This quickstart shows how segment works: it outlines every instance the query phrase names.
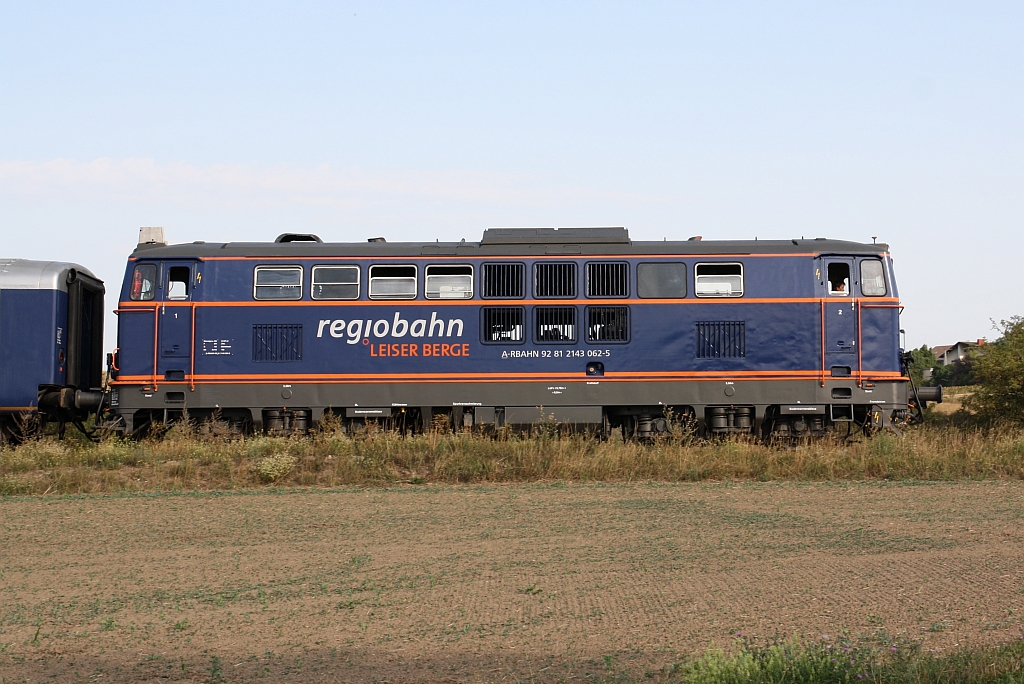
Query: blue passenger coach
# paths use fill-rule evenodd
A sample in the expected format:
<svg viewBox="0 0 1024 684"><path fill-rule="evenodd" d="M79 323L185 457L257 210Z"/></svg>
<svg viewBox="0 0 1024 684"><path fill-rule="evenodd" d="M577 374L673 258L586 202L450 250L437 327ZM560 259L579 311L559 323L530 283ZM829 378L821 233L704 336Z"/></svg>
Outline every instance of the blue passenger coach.
<svg viewBox="0 0 1024 684"><path fill-rule="evenodd" d="M634 242L623 228L573 229L490 229L479 243L322 243L316 236L285 234L272 243L141 244L130 258L120 296L114 408L130 433L187 414L199 418L215 414L238 425L281 432L307 429L330 412L350 423L376 417L419 428L443 417L456 425L528 425L543 421L589 426L605 432L615 427L643 436L669 427L665 417L692 418L708 433L816 434L840 424L884 423L908 410L908 391L899 348L899 299L887 246L830 240Z"/></svg>
<svg viewBox="0 0 1024 684"><path fill-rule="evenodd" d="M103 284L86 269L76 264L12 259L0 261L0 417L0 433L4 440L22 438L26 431L35 430L48 421L81 423L91 413L100 409L103 398Z"/></svg>

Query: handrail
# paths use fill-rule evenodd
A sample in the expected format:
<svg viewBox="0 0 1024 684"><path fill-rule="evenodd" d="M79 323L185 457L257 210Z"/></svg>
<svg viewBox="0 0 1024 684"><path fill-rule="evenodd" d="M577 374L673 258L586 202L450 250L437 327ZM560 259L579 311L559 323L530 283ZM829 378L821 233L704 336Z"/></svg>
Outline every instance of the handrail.
<svg viewBox="0 0 1024 684"><path fill-rule="evenodd" d="M153 359L153 377L152 382L154 391L158 389L158 359L159 337L159 326L160 306L158 303L154 308L154 336Z"/></svg>
<svg viewBox="0 0 1024 684"><path fill-rule="evenodd" d="M820 301L821 345L821 374L820 383L821 387L825 387L826 381L826 330L825 326L826 312L825 306L826 300L822 297Z"/></svg>
<svg viewBox="0 0 1024 684"><path fill-rule="evenodd" d="M196 308L194 300L191 307L191 331L190 335L191 339L190 348L190 364L189 383L190 391L195 391L195 383L194 379L195 375L196 333L196 327L195 323L196 313Z"/></svg>

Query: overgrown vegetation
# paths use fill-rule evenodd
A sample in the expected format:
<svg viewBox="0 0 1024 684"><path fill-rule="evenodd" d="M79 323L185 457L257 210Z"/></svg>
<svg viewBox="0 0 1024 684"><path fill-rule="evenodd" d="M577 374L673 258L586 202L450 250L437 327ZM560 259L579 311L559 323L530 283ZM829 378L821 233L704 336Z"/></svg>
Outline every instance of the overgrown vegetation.
<svg viewBox="0 0 1024 684"><path fill-rule="evenodd" d="M675 666L665 673L665 681L692 684L824 684L855 682L935 684L980 684L1023 681L1024 643L1019 641L999 647L960 650L940 655L923 651L918 644L884 639L874 644L855 643L847 639L830 640L826 637L817 643L779 642L758 645L746 640L733 654L716 651Z"/></svg>
<svg viewBox="0 0 1024 684"><path fill-rule="evenodd" d="M1000 421L1011 421L1024 424L1024 317L1018 316L1000 323L1001 338L985 347L985 353L974 360L974 371L981 383L965 402L965 406L976 414L978 420L989 423Z"/></svg>
<svg viewBox="0 0 1024 684"><path fill-rule="evenodd" d="M753 439L698 440L687 434L646 444L616 439L601 441L585 435L560 436L556 430L543 430L532 436L434 432L408 438L373 427L348 435L330 420L308 437L262 437L232 438L182 423L157 440L128 441L111 438L95 445L80 439L37 438L16 448L0 449L0 494L74 493L247 488L265 486L323 486L560 480L583 481L820 480L911 479L934 480L975 479L1024 479L1024 429L1010 426L973 427L938 421L913 429L901 438L884 432L869 439L829 439L798 445L765 445Z"/></svg>

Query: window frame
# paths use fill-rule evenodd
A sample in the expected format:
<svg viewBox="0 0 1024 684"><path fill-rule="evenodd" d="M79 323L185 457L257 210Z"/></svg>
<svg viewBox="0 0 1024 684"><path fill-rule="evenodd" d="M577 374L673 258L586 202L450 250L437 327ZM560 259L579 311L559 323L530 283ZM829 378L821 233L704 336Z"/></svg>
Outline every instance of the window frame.
<svg viewBox="0 0 1024 684"><path fill-rule="evenodd" d="M743 262L733 261L727 262L698 262L694 263L694 293L697 298L711 298L730 299L741 298L746 295L745 278L745 268ZM704 277L715 277L710 275L702 276L698 275L698 269L702 266L734 266L740 266L740 274L739 272L741 290L739 294L701 294L699 288L699 278Z"/></svg>
<svg viewBox="0 0 1024 684"><path fill-rule="evenodd" d="M579 307L575 305L545 305L541 306L534 306L532 314L533 324L533 343L541 345L576 345L579 341ZM573 321L572 325L574 334L571 340L541 340L539 337L541 326L537 319L540 311L551 309L573 310Z"/></svg>
<svg viewBox="0 0 1024 684"><path fill-rule="evenodd" d="M860 292L863 297L886 297L889 293L889 288L886 275L885 265L881 258L865 258L859 261L858 269ZM864 290L864 282L863 265L869 262L874 262L878 264L881 270L881 275L883 286L883 292L879 294L867 294Z"/></svg>
<svg viewBox="0 0 1024 684"><path fill-rule="evenodd" d="M645 261L636 263L636 276L635 274L637 297L639 299L651 299L655 300L662 299L673 299L671 300L685 299L689 297L689 268L686 261ZM682 295L669 297L661 296L645 296L640 293L641 285L640 271L641 267L649 265L655 266L662 265L681 265L684 275L684 290Z"/></svg>
<svg viewBox="0 0 1024 684"><path fill-rule="evenodd" d="M425 299L441 301L462 301L474 299L476 293L475 289L476 285L475 277L476 273L474 266L466 263L450 264L438 264L425 264L423 271L424 275L423 280L423 294ZM459 267L470 268L469 279L470 289L468 295L463 297L453 297L431 296L428 291L428 282L431 277L444 277L440 275L431 276L428 270L434 267L444 268ZM466 274L461 274L463 278Z"/></svg>
<svg viewBox="0 0 1024 684"><path fill-rule="evenodd" d="M618 344L628 344L631 340L631 307L625 304L616 304L612 305L589 305L584 307L584 317L586 329L585 343L595 345ZM625 338L621 340L592 340L590 334L590 311L594 309L623 309L625 312Z"/></svg>
<svg viewBox="0 0 1024 684"><path fill-rule="evenodd" d="M480 306L480 340L482 344L491 345L523 345L529 339L528 320L526 313L526 306L515 305L511 306ZM490 340L486 339L486 335L487 329L485 324L486 318L486 311L495 309L516 309L520 311L523 331L522 337L519 341L511 340Z"/></svg>
<svg viewBox="0 0 1024 684"><path fill-rule="evenodd" d="M413 300L419 298L419 267L415 264L400 263L396 264L385 264L377 263L368 266L367 295L368 299L379 301L390 301ZM400 296L374 296L372 292L372 286L374 278L372 274L373 269L378 267L387 268L405 267L414 269L414 274L412 278L414 286L414 293L410 296L406 295ZM386 276L379 276L376 278L385 279L391 279ZM402 279L408 279L403 276Z"/></svg>
<svg viewBox="0 0 1024 684"><path fill-rule="evenodd" d="M310 294L310 298L315 301L350 301L359 300L361 296L361 266L357 264L316 264L311 267ZM330 269L345 268L355 268L357 275L356 284L356 296L343 298L333 297L316 297L315 290L316 285L350 285L353 283L316 283L316 274L317 270L322 268Z"/></svg>
<svg viewBox="0 0 1024 684"><path fill-rule="evenodd" d="M528 290L526 286L526 266L525 262L519 261L487 261L481 263L479 288L479 295L481 299L488 300L521 300L526 298ZM487 266L520 266L521 270L520 281L519 282L521 294L517 296L490 296L486 294L486 278Z"/></svg>
<svg viewBox="0 0 1024 684"><path fill-rule="evenodd" d="M129 285L129 301L155 301L158 288L159 269L157 263L136 263L132 271L132 276ZM149 281L152 286L148 297L144 296L146 293L140 290L140 295L137 299L133 293L133 286L136 274L143 268L149 268L153 269L153 276Z"/></svg>
<svg viewBox="0 0 1024 684"><path fill-rule="evenodd" d="M632 290L631 285L631 281L632 271L630 262L621 260L616 260L612 261L588 261L584 262L584 296L588 299L628 299ZM590 269L591 265L620 265L625 267L625 293L621 295L594 295L590 294Z"/></svg>
<svg viewBox="0 0 1024 684"><path fill-rule="evenodd" d="M189 301L192 291L192 283L193 275L191 266L177 265L168 265L166 269L165 298L168 301ZM172 296L172 283L183 283L185 288L184 294L179 296ZM186 279L172 278L172 272L183 270L187 272Z"/></svg>
<svg viewBox="0 0 1024 684"><path fill-rule="evenodd" d="M254 266L253 276L253 290L252 295L254 300L259 301L297 301L302 300L304 292L304 279L305 275L303 266L299 264L284 264L278 265L264 264ZM299 273L298 288L299 288L298 296L285 298L262 298L257 296L258 288L263 287L282 287L273 285L260 285L258 282L258 273L263 270L297 270ZM289 285L284 287L293 287Z"/></svg>

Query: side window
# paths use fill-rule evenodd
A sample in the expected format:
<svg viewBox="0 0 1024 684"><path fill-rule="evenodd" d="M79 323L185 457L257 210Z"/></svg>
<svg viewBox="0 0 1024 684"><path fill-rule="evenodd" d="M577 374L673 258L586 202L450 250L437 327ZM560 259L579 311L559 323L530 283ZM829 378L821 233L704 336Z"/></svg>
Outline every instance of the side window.
<svg viewBox="0 0 1024 684"><path fill-rule="evenodd" d="M484 263L482 270L482 297L487 298L523 298L525 294L524 289L524 282L525 266L520 263Z"/></svg>
<svg viewBox="0 0 1024 684"><path fill-rule="evenodd" d="M302 298L302 268L298 266L257 266L255 270L254 287L254 298L258 300L297 300Z"/></svg>
<svg viewBox="0 0 1024 684"><path fill-rule="evenodd" d="M413 265L392 266L388 265L375 265L369 267L369 298L374 299L414 299L417 294L417 267Z"/></svg>
<svg viewBox="0 0 1024 684"><path fill-rule="evenodd" d="M312 271L311 298L317 300L351 300L358 299L360 287L360 267L352 265L344 265L340 266L313 266Z"/></svg>
<svg viewBox="0 0 1024 684"><path fill-rule="evenodd" d="M685 298L687 294L687 265L682 262L656 262L654 263L640 263L637 267L637 284L638 296L642 298L669 299Z"/></svg>
<svg viewBox="0 0 1024 684"><path fill-rule="evenodd" d="M862 261L860 265L860 273L861 291L864 296L883 296L887 294L887 290L882 262L878 260L871 259Z"/></svg>
<svg viewBox="0 0 1024 684"><path fill-rule="evenodd" d="M588 298L604 297L613 298L629 296L629 264L624 262L591 262L586 264L586 293Z"/></svg>
<svg viewBox="0 0 1024 684"><path fill-rule="evenodd" d="M154 264L140 264L135 267L132 278L130 289L130 299L136 301L149 301L155 298L157 272L157 266Z"/></svg>
<svg viewBox="0 0 1024 684"><path fill-rule="evenodd" d="M695 265L695 293L697 297L742 297L744 292L743 265L739 263L705 263Z"/></svg>
<svg viewBox="0 0 1024 684"><path fill-rule="evenodd" d="M850 293L850 268L848 263L842 262L832 262L827 265L827 276L828 290L830 295L845 296Z"/></svg>
<svg viewBox="0 0 1024 684"><path fill-rule="evenodd" d="M468 265L427 265L425 271L425 297L435 299L469 299L473 297L473 267Z"/></svg>
<svg viewBox="0 0 1024 684"><path fill-rule="evenodd" d="M183 300L188 298L189 292L189 284L191 276L191 269L186 266L168 268L168 286L167 297L171 300Z"/></svg>
<svg viewBox="0 0 1024 684"><path fill-rule="evenodd" d="M482 312L482 341L486 343L522 343L525 339L525 326L524 307L483 307Z"/></svg>
<svg viewBox="0 0 1024 684"><path fill-rule="evenodd" d="M577 294L577 264L573 262L537 262L535 266L535 295L539 298L575 298Z"/></svg>

